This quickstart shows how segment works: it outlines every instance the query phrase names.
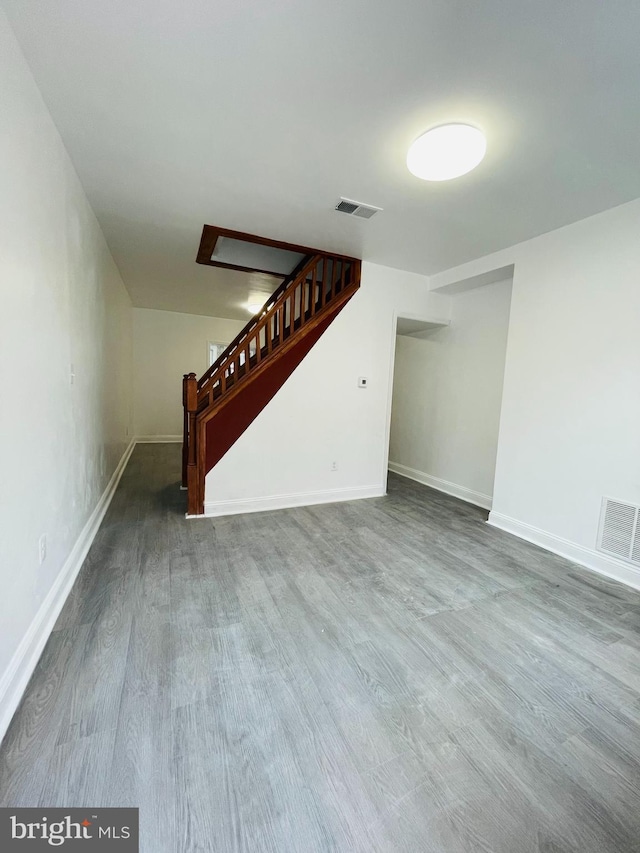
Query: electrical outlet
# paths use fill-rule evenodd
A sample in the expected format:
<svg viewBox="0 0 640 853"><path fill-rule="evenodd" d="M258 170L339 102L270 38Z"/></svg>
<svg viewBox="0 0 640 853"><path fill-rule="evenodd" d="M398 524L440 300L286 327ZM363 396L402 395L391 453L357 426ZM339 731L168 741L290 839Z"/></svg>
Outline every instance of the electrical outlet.
<svg viewBox="0 0 640 853"><path fill-rule="evenodd" d="M334 462L331 462L330 469L332 471L336 471L338 470L338 466L336 461L332 461Z"/></svg>
<svg viewBox="0 0 640 853"><path fill-rule="evenodd" d="M43 534L39 539L38 547L39 559L39 563L42 564L46 558L47 545L46 540L46 534Z"/></svg>

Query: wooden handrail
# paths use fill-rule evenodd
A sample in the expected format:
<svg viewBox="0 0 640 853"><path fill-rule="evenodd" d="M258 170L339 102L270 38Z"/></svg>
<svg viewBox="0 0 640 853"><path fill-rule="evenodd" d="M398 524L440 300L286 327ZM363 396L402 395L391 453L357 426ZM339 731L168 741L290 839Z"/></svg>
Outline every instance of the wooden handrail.
<svg viewBox="0 0 640 853"><path fill-rule="evenodd" d="M296 267L283 281L273 293L269 297L260 309L248 322L218 358L198 380L198 389L202 387L224 361L226 362L230 354L250 331L257 325L266 307L281 295L287 289L294 279L298 278L302 271L316 256L305 256Z"/></svg>
<svg viewBox="0 0 640 853"><path fill-rule="evenodd" d="M213 404L206 407L198 412L198 423L205 423L215 417L219 406L223 405L234 398L238 393L242 392L246 384L250 384L253 379L259 376L262 371L269 368L266 361L251 369L244 380L236 385L231 385L222 397L217 397ZM347 301L358 289L358 284L348 284L331 302L331 308ZM304 326L304 330L315 328L324 318L322 310L318 309L316 315ZM273 361L285 354L290 343L288 338L282 345L275 348L273 352ZM295 346L295 338L291 341L291 345Z"/></svg>
<svg viewBox="0 0 640 853"><path fill-rule="evenodd" d="M312 269L316 269L319 263L324 260L324 256L314 255L307 259L295 276L290 278L281 284L259 312L254 316L234 340L226 349L198 383L198 393L199 401L203 400L208 393L211 387L215 385L229 366L230 361L234 361L242 343L253 336L257 337L262 329L266 328L268 337L270 320L280 311L282 316L278 320L278 335L281 343L283 338L284 326L284 307L286 302L304 280Z"/></svg>

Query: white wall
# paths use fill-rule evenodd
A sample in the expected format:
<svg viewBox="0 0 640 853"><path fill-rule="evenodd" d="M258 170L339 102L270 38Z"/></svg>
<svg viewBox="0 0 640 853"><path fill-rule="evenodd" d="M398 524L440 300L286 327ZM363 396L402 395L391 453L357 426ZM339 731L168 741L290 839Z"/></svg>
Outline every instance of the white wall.
<svg viewBox="0 0 640 853"><path fill-rule="evenodd" d="M149 309L134 308L134 414L135 434L142 437L171 436L182 436L183 426L182 395L182 381L184 373L195 372L199 377L208 367L208 342L230 343L246 323L240 321Z"/></svg>
<svg viewBox="0 0 640 853"><path fill-rule="evenodd" d="M0 11L0 291L0 437L0 587L0 737L29 675L62 597L58 594L78 567L73 558L84 527L94 512L129 443L131 404L131 303L89 204L5 18ZM47 559L39 566L38 541L42 533L47 537ZM75 384L70 384L70 363L75 366Z"/></svg>
<svg viewBox="0 0 640 853"><path fill-rule="evenodd" d="M446 288L450 282L514 262L515 267L493 506L491 522L599 570L640 586L640 570L595 552L601 498L605 496L640 504L640 208L640 199L433 278L432 286Z"/></svg>
<svg viewBox="0 0 640 853"><path fill-rule="evenodd" d="M395 337L394 312L448 317L449 298L429 294L426 277L364 262L361 287L282 388L207 477L205 511L214 514L383 494L386 487L389 407ZM358 376L368 377L368 389L357 388ZM337 471L331 471L331 462L337 462Z"/></svg>
<svg viewBox="0 0 640 853"><path fill-rule="evenodd" d="M452 300L451 325L426 333L421 338L397 336L390 443L390 468L483 506L490 507L493 489L511 293L511 280L474 289L454 296Z"/></svg>

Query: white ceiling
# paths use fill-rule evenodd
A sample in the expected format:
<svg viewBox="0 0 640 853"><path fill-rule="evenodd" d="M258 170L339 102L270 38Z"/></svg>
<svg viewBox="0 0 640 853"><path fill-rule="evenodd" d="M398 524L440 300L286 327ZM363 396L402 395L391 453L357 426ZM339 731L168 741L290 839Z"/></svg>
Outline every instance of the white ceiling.
<svg viewBox="0 0 640 853"><path fill-rule="evenodd" d="M436 272L640 196L640 3L636 0L466 0L253 0L55 0L4 0L11 22L78 171L136 305L243 318L248 283L244 274L194 264L203 223L356 255L372 261L424 273ZM432 184L415 179L405 168L406 148L419 133L446 121L467 121L482 127L488 138L488 156L477 170L450 183ZM367 222L332 211L341 194L385 209Z"/></svg>

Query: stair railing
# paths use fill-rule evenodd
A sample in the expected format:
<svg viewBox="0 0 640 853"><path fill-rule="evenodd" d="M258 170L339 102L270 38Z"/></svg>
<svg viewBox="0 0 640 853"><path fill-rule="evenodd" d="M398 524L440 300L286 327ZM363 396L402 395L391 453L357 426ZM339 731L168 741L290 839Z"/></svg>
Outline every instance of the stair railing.
<svg viewBox="0 0 640 853"><path fill-rule="evenodd" d="M302 260L289 276L287 276L256 314L252 317L229 345L225 349L218 358L198 380L198 388L201 388L219 367L228 360L230 354L251 331L258 324L263 313L266 309L272 305L289 286L301 273L311 259L311 256L305 256Z"/></svg>
<svg viewBox="0 0 640 853"><path fill-rule="evenodd" d="M182 485L188 489L188 514L202 514L204 499L205 433L206 421L225 399L233 395L276 354L285 350L288 342L297 331L307 326L315 326L328 307L347 299L360 284L360 261L348 257L316 254L304 259L289 277L283 281L262 308L246 325L210 368L197 380L195 374L185 374L183 381L184 424L183 429Z"/></svg>

